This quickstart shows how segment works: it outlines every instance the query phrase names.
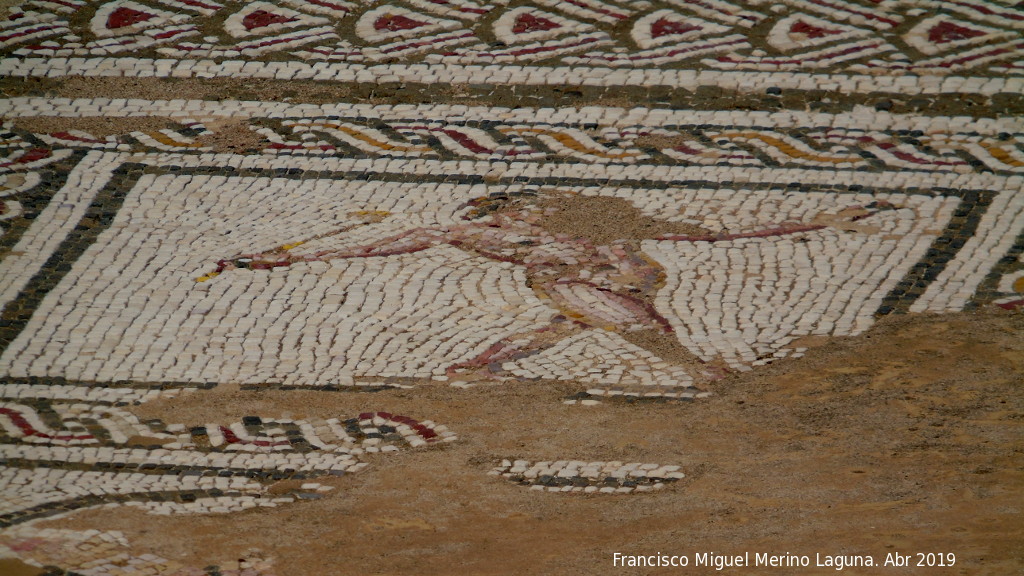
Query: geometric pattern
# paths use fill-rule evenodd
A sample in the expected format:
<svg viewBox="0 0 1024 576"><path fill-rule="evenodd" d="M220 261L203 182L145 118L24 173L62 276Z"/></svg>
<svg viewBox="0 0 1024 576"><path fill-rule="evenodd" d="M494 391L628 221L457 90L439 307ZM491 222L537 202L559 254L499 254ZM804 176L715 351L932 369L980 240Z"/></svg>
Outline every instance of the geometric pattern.
<svg viewBox="0 0 1024 576"><path fill-rule="evenodd" d="M954 50L985 44L994 44L998 42L1013 38L1014 33L974 23L958 20L947 15L939 15L922 21L904 35L904 39L912 46L925 55L932 56Z"/></svg>
<svg viewBox="0 0 1024 576"><path fill-rule="evenodd" d="M262 482L310 478L356 472L368 466L357 457L370 452L388 453L456 440L446 427L384 412L364 413L348 419L306 420L243 418L240 422L191 427L164 424L158 420L143 422L126 410L103 403L86 403L24 398L32 393L31 386L11 386L7 393L22 398L0 402L0 451L7 466L0 471L5 489L0 506L0 527L87 507L109 505L138 505L155 513L223 511L295 501L303 495L263 500L267 490Z"/></svg>
<svg viewBox="0 0 1024 576"><path fill-rule="evenodd" d="M417 0L388 2L280 0L244 4L167 0L117 0L110 2L29 2L0 25L1 72L18 75L56 74L178 76L233 75L290 78L326 75L341 80L375 74L371 64L407 65L405 81L434 83L462 77L459 70L487 70L488 82L500 84L535 83L557 69L562 76L574 66L603 85L636 85L636 77L613 71L659 68L659 76L672 72L666 65L688 69L765 72L768 86L785 84L793 71L833 77L845 90L860 91L885 81L870 76L977 74L1000 73L1000 85L1021 74L1020 60L1024 59L1024 13L1019 8L988 0L941 3L944 11L937 17L920 8L935 4L917 1L873 3L859 0L826 3L797 0L772 5L751 6L717 0L695 3L672 0L633 3L592 0L486 4L473 0L439 3ZM56 58L93 58L71 72ZM222 24L219 30L199 26L201 19L215 15ZM770 29L765 43L750 36L753 29ZM208 69L196 67L209 58L228 59ZM132 53L132 58L104 58ZM272 55L277 62L257 62Z"/></svg>
<svg viewBox="0 0 1024 576"><path fill-rule="evenodd" d="M923 117L874 114L868 123L860 115L737 113L731 114L635 108L622 115L610 108L599 115L567 111L526 113L480 108L464 111L455 107L435 106L407 109L353 105L294 106L259 103L187 103L190 109L173 108L169 101L138 105L141 113L172 117L179 125L158 131L134 131L98 137L85 132L8 133L6 162L23 167L51 161L70 150L160 151L199 154L210 152L200 138L214 134L194 117L230 114L263 138L261 153L286 156L355 157L570 162L602 164L736 166L826 168L857 172L889 169L958 174L969 172L1024 173L1024 129L1017 119L940 122ZM14 99L0 102L0 112L21 117L57 115L87 116L120 114L112 101L70 101L59 104L47 99Z"/></svg>
<svg viewBox="0 0 1024 576"><path fill-rule="evenodd" d="M835 42L867 37L871 37L871 31L836 22L831 22L805 14L795 13L777 22L769 34L768 41L773 47L783 52L789 52L824 45Z"/></svg>

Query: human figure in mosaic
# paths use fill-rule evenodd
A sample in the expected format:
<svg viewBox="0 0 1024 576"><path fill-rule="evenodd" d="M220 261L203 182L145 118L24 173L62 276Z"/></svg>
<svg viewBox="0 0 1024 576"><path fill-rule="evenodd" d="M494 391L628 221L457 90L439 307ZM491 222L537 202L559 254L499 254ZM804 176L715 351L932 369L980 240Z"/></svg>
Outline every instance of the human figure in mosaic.
<svg viewBox="0 0 1024 576"><path fill-rule="evenodd" d="M653 300L666 281L663 267L643 252L640 243L646 239L686 242L712 242L793 235L833 226L847 229L879 211L894 208L884 201L848 208L836 214L819 215L807 223L787 223L754 232L716 234L700 227L650 218L626 200L606 197L584 197L568 194L537 201L527 196L500 195L475 199L466 204L461 224L414 228L368 245L303 254L293 250L307 242L303 240L266 251L219 260L216 269L196 281L205 281L233 269L268 270L305 262L325 262L337 259L382 257L413 253L446 244L484 258L521 265L526 272L528 283L538 297L560 311L547 326L529 333L506 336L476 357L446 368L449 378L462 381L499 380L506 376L500 365L537 353L582 330L596 327L612 331L667 360L697 368L710 380L723 376L726 368L704 364L680 344L669 321L656 310ZM363 221L316 238L337 235L361 225L388 217L386 212L362 212Z"/></svg>

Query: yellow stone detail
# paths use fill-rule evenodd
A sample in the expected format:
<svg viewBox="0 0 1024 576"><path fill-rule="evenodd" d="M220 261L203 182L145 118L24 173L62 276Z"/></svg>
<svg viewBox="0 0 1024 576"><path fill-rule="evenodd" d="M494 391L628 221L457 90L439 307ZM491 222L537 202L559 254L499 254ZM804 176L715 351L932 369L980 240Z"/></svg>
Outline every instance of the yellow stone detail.
<svg viewBox="0 0 1024 576"><path fill-rule="evenodd" d="M196 148L201 147L197 144L186 143L175 140L163 133L159 132L146 132L145 134L160 143L168 146L188 148Z"/></svg>
<svg viewBox="0 0 1024 576"><path fill-rule="evenodd" d="M334 129L349 135L363 142L382 149L387 150L409 151L426 152L430 150L427 146L407 146L397 145L375 139L351 127L339 124L327 123L316 125L319 127Z"/></svg>
<svg viewBox="0 0 1024 576"><path fill-rule="evenodd" d="M1024 167L1024 162L1021 161L1014 158L1003 148L993 144L984 143L980 145L995 158L999 161L1010 166L1017 167Z"/></svg>
<svg viewBox="0 0 1024 576"><path fill-rule="evenodd" d="M741 138L751 140L759 140L778 149L787 155L796 158L813 161L838 164L859 161L860 157L854 156L842 157L818 155L805 152L788 143L782 139L754 132L723 133L718 136L726 138Z"/></svg>
<svg viewBox="0 0 1024 576"><path fill-rule="evenodd" d="M564 146L575 151L605 158L614 159L630 158L639 156L640 152L625 152L617 154L612 154L602 150L590 148L566 133L542 128L506 128L500 130L504 133L529 133L549 136Z"/></svg>

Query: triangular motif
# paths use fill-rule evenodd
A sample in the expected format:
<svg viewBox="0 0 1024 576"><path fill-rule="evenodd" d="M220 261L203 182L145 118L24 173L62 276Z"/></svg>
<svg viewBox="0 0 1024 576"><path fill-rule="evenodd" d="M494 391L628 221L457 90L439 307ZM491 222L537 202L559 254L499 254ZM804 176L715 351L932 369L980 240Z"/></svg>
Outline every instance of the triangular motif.
<svg viewBox="0 0 1024 576"><path fill-rule="evenodd" d="M700 26L695 26L684 22L672 21L665 19L659 19L652 25L650 29L652 37L656 39L671 35L683 35L691 32L695 32L701 30Z"/></svg>
<svg viewBox="0 0 1024 576"><path fill-rule="evenodd" d="M248 14L242 19L242 23L245 29L249 31L258 28L262 28L277 24L283 24L296 21L294 18L263 10L257 10Z"/></svg>
<svg viewBox="0 0 1024 576"><path fill-rule="evenodd" d="M829 43L870 36L872 32L849 25L830 21L804 14L797 13L784 18L777 22L768 35L768 43L782 52L805 49Z"/></svg>
<svg viewBox="0 0 1024 576"><path fill-rule="evenodd" d="M413 19L403 15L397 15L387 14L377 19L374 23L374 29L378 31L383 31L396 32L408 30L412 30L430 25L426 22Z"/></svg>
<svg viewBox="0 0 1024 576"><path fill-rule="evenodd" d="M368 11L361 16L355 25L357 35L368 42L375 43L389 42L409 38L422 36L448 30L452 30L460 27L461 23L451 20L443 19L419 13L397 6L382 6Z"/></svg>
<svg viewBox="0 0 1024 576"><path fill-rule="evenodd" d="M925 55L932 56L954 49L995 42L1013 33L984 26L972 22L958 21L946 15L940 15L922 21L914 27L903 37L907 43Z"/></svg>
<svg viewBox="0 0 1024 576"><path fill-rule="evenodd" d="M150 7L128 0L120 0L102 6L98 9L90 22L91 31L98 37L107 37L127 34L132 35L144 30L175 23L180 23L190 19L188 15L179 14Z"/></svg>
<svg viewBox="0 0 1024 576"><path fill-rule="evenodd" d="M632 29L631 35L635 43L642 49L648 49L668 44L674 44L691 41L703 37L728 32L731 28L691 16L685 16L670 10L659 10L637 20Z"/></svg>
<svg viewBox="0 0 1024 576"><path fill-rule="evenodd" d="M520 34L532 32L553 30L562 26L548 19L526 12L519 15L513 25L512 30L513 34Z"/></svg>
<svg viewBox="0 0 1024 576"><path fill-rule="evenodd" d="M107 20L106 28L112 30L137 24L153 18L153 14L132 9L132 8L121 6L111 13Z"/></svg>
<svg viewBox="0 0 1024 576"><path fill-rule="evenodd" d="M790 37L802 37L806 39L815 39L838 35L842 33L839 29L831 28L818 27L801 20L797 20L790 25L789 34Z"/></svg>
<svg viewBox="0 0 1024 576"><path fill-rule="evenodd" d="M244 37L271 34L284 30L307 26L316 26L330 23L327 18L312 16L269 2L255 2L247 4L240 10L226 18L224 26L226 31L232 36L237 38Z"/></svg>
<svg viewBox="0 0 1024 576"><path fill-rule="evenodd" d="M568 19L558 15L543 11L531 6L525 6L510 10L501 15L494 23L494 34L498 40L508 45L535 42L541 42L567 35L575 35L593 31L594 27L584 23Z"/></svg>
<svg viewBox="0 0 1024 576"><path fill-rule="evenodd" d="M985 35L984 31L965 27L948 21L943 21L930 29L928 37L930 42L934 44L944 44L960 40L965 40Z"/></svg>

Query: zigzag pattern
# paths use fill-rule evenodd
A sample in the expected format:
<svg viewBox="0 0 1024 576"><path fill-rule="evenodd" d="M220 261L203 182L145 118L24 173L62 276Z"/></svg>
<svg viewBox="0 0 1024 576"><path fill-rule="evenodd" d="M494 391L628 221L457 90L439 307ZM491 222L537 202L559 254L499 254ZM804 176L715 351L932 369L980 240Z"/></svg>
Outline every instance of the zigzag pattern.
<svg viewBox="0 0 1024 576"><path fill-rule="evenodd" d="M749 127L719 128L705 126L609 128L588 129L554 124L504 125L497 123L475 126L429 121L373 121L314 119L283 120L277 128L254 124L250 127L268 141L263 152L274 154L390 156L408 158L466 158L484 160L576 161L590 163L652 164L821 167L841 169L901 168L942 172L972 170L1017 173L1024 172L1024 134L981 135L934 132L924 134L831 128L816 130ZM29 167L50 162L67 153L53 148L113 149L138 151L209 152L196 138L211 132L196 123L183 129L139 132L101 138L79 131L32 135L8 135L18 141L6 162L0 162L0 170ZM50 147L33 147L26 141L35 139Z"/></svg>
<svg viewBox="0 0 1024 576"><path fill-rule="evenodd" d="M279 54L291 59L370 63L424 58L427 63L478 64L542 62L546 64L622 68L646 68L677 62L723 70L843 72L898 75L907 73L942 74L988 70L1017 75L1024 52L1024 9L991 0L873 2L869 0L796 0L753 6L719 0L631 2L604 0L536 0L532 3L497 6L480 1L393 0L386 4L363 0L282 0L226 5L195 0L158 0L160 8L141 2L117 0L102 3L38 1L27 3L0 26L0 48L17 57L64 57L122 55L149 49L165 59L217 58L244 61ZM217 16L221 30L215 36L202 19ZM750 29L769 30L766 43L752 37Z"/></svg>
<svg viewBox="0 0 1024 576"><path fill-rule="evenodd" d="M250 417L228 425L210 424L185 430L180 426L166 426L159 421L141 422L133 414L118 408L85 404L47 403L28 404L3 401L0 405L0 427L4 440L54 446L95 445L156 444L166 448L224 452L239 451L288 451L307 452L316 450L339 453L390 452L406 447L417 447L454 440L454 435L445 428L428 421L421 422L408 417L382 412L364 413L350 419L272 420Z"/></svg>
<svg viewBox="0 0 1024 576"><path fill-rule="evenodd" d="M9 400L0 402L0 458L6 465L0 469L0 485L8 486L0 497L0 528L59 511L114 503L139 506L159 515L174 512L225 512L294 501L294 497L259 498L267 489L259 480L312 477L356 472L368 466L356 457L367 452L390 452L453 441L456 437L442 425L384 412L368 412L349 419L267 420L252 416L228 425L210 424L189 429L181 425L166 425L158 420L143 422L125 409L94 403L39 400L31 402ZM331 490L316 484L303 484L303 489ZM299 493L292 496L307 498L319 496ZM50 469L38 479L40 468Z"/></svg>

